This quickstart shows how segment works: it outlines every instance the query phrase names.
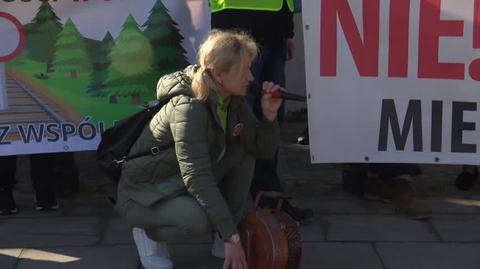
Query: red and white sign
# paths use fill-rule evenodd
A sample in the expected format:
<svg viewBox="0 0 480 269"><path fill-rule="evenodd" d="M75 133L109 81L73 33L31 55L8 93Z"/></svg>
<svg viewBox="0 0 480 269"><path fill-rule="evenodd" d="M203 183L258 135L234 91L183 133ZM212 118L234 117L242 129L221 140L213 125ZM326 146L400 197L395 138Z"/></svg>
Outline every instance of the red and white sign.
<svg viewBox="0 0 480 269"><path fill-rule="evenodd" d="M25 38L22 25L15 17L8 13L4 12L0 12L0 80L0 110L7 109L8 105L6 92L5 71L4 62L8 61L16 57L21 51L25 43Z"/></svg>
<svg viewBox="0 0 480 269"><path fill-rule="evenodd" d="M312 161L316 163L335 162L380 162L478 164L480 160L477 155L480 149L480 114L478 106L480 95L480 0L320 0L316 1L303 1L303 12L306 58L308 105Z"/></svg>
<svg viewBox="0 0 480 269"><path fill-rule="evenodd" d="M20 53L23 48L25 44L25 37L22 25L14 16L8 13L4 12L0 12L0 62L5 62L10 60L16 57Z"/></svg>

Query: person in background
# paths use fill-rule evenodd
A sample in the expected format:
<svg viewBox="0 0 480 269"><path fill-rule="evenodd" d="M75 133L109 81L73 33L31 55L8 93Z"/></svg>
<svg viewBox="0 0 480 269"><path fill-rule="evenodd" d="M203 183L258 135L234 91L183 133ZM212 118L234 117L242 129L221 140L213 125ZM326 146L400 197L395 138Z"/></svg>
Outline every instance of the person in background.
<svg viewBox="0 0 480 269"><path fill-rule="evenodd" d="M294 4L293 0L273 0L251 1L229 0L210 0L211 18L211 28L227 30L232 29L248 32L259 45L259 53L252 65L251 69L254 79L248 90L246 98L254 113L260 120L262 113L260 102L262 96L261 91L261 81L271 81L285 88L285 63L294 57L295 49L293 38L294 34L293 27L293 18ZM260 205L266 207L275 207L277 198L285 196L277 171L278 150L273 159L257 159L255 167L255 174L251 193L255 196L257 192L262 191L268 195L264 196ZM313 211L309 209L301 209L293 206L289 201L285 199L282 209L297 221L301 222L313 217ZM279 123L282 123L284 116L284 104L283 102L279 112Z"/></svg>
<svg viewBox="0 0 480 269"><path fill-rule="evenodd" d="M380 201L392 203L400 212L405 214L408 218L416 220L423 220L430 219L432 215L432 211L428 204L424 200L422 192L418 188L416 184L415 178L421 174L421 170L419 164L384 163L372 163L367 165L367 176L364 182L363 189L363 197L368 200L375 201Z"/></svg>
<svg viewBox="0 0 480 269"><path fill-rule="evenodd" d="M75 161L74 152L62 152L58 153L55 153L54 173L55 175L55 193L60 197L72 197L79 193L79 170L77 166Z"/></svg>
<svg viewBox="0 0 480 269"><path fill-rule="evenodd" d="M391 203L397 208L399 212L406 214L409 218L417 220L423 220L431 218L432 214L432 210L425 201L422 192L418 190L415 179L422 173L419 164L385 163L344 163L341 167L343 188L349 192L370 201L379 201Z"/></svg>
<svg viewBox="0 0 480 269"><path fill-rule="evenodd" d="M56 211L59 207L56 198L54 189L55 177L54 169L55 157L55 153L48 153L44 154L34 154L30 155L30 174L34 191L35 191L35 210L40 211ZM9 215L18 213L17 205L16 205L13 194L13 189L16 184L16 166L17 158L14 154L13 156L0 156L0 171L2 171L2 176L0 182L0 215Z"/></svg>
<svg viewBox="0 0 480 269"><path fill-rule="evenodd" d="M172 145L155 155L147 155L124 163L118 187L116 209L134 228L133 234L142 265L148 269L172 268L173 264L168 253L167 242L191 238L197 236L214 233L215 244L225 259L223 268L247 269L245 254L237 230L237 224L245 214L254 168L255 158L272 158L280 141L277 115L282 100L272 97L271 93L281 89L279 85L266 80L261 87L265 94L261 98L262 119L258 121L244 100L249 83L254 79L249 68L258 51L256 43L247 34L228 31L213 31L199 49L198 58L199 65L190 66L183 70L161 77L157 85L157 100L171 100L152 118L130 150L129 156L156 146Z"/></svg>
<svg viewBox="0 0 480 269"><path fill-rule="evenodd" d="M476 166L472 165L464 165L461 172L457 177L455 181L455 184L458 189L466 191L472 189L478 177L478 170Z"/></svg>

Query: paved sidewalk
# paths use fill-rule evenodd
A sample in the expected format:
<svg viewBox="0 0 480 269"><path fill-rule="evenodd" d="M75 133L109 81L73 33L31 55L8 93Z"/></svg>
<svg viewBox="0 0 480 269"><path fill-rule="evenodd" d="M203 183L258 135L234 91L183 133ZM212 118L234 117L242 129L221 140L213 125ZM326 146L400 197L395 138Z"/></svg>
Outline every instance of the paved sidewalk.
<svg viewBox="0 0 480 269"><path fill-rule="evenodd" d="M294 139L305 124L299 123L287 123L284 127L284 142L281 147L280 172L294 204L315 209L315 218L307 225L301 227L303 243L303 256L302 269L335 268L382 268L393 269L400 268L445 269L449 268L480 269L480 182L470 192L461 192L454 189L453 182L460 166L422 166L424 173L418 181L425 191L434 212L432 220L424 222L410 220L396 213L391 205L365 201L345 193L342 189L339 165L309 165L308 147L293 144ZM93 152L76 153L77 163L81 170L81 192L76 198L60 198L61 211L52 213L38 213L33 210L33 197L28 174L28 158L22 157L19 161L19 182L15 194L20 213L11 217L0 217L0 269L33 269L84 268L93 269L118 268L133 269L138 267L138 260L131 236L131 230L115 213L105 196L112 189L109 183L93 165ZM221 268L222 261L210 256L210 238L205 238L189 242L180 242L169 246L178 269Z"/></svg>

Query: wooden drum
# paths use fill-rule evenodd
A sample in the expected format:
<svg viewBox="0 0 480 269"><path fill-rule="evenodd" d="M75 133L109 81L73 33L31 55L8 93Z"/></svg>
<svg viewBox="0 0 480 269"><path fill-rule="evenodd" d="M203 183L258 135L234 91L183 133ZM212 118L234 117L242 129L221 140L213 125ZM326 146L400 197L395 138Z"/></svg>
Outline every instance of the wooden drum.
<svg viewBox="0 0 480 269"><path fill-rule="evenodd" d="M239 230L242 244L245 249L249 269L298 269L300 266L302 250L301 239L299 228L299 224L288 215L280 210L283 200L279 199L276 209L263 208L259 208L258 204L262 194L258 194L255 203L255 209L246 216L239 224Z"/></svg>

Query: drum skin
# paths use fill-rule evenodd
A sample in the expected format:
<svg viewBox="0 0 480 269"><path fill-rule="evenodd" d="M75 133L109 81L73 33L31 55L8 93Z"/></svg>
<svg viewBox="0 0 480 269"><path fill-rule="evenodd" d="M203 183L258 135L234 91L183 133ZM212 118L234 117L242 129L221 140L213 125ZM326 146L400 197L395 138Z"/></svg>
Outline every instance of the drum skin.
<svg viewBox="0 0 480 269"><path fill-rule="evenodd" d="M246 216L240 223L239 228L241 240L244 247L249 269L297 269L300 267L301 255L301 239L297 223L287 214L281 211L275 211L265 208L261 209L257 208Z"/></svg>

